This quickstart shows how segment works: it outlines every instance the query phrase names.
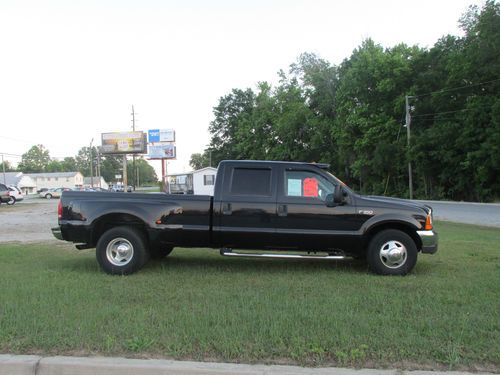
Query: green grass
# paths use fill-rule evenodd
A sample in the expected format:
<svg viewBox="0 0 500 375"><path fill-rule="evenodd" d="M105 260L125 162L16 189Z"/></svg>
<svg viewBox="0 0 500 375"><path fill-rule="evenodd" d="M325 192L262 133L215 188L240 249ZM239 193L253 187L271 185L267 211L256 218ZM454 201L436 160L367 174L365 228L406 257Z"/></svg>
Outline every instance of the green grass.
<svg viewBox="0 0 500 375"><path fill-rule="evenodd" d="M151 262L138 273L127 277L109 276L99 270L92 250L76 251L66 244L0 245L0 353L91 354L243 362L290 363L315 366L320 365L423 368L484 369L496 371L500 368L500 268L500 229L445 223L437 223L440 236L440 249L436 255L421 255L413 273L405 277L380 277L368 273L365 265L351 261L336 262L235 259L220 257L216 251L177 249L163 261Z"/></svg>

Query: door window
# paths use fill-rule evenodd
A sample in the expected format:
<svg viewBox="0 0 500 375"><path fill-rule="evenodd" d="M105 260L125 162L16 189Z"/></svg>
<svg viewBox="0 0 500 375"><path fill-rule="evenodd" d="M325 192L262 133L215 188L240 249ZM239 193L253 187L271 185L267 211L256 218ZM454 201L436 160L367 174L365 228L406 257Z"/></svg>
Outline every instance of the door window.
<svg viewBox="0 0 500 375"><path fill-rule="evenodd" d="M232 175L230 191L232 195L246 195L267 196L271 196L271 169L267 168L234 168Z"/></svg>
<svg viewBox="0 0 500 375"><path fill-rule="evenodd" d="M316 198L325 201L327 195L334 193L334 184L329 181L324 177L314 172L310 171L287 170L285 173L285 195L289 197Z"/></svg>

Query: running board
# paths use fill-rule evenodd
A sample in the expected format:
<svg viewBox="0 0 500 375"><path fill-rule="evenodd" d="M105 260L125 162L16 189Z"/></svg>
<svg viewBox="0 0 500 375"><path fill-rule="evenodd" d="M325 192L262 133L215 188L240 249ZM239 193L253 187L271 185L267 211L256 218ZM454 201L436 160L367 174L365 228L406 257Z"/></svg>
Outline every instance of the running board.
<svg viewBox="0 0 500 375"><path fill-rule="evenodd" d="M272 254L250 253L240 253L236 252L226 249L221 249L220 253L222 256L237 257L243 257L266 258L291 259L310 259L333 260L337 260L344 259L347 257L340 255L326 255L322 256L318 255L311 255L289 254Z"/></svg>

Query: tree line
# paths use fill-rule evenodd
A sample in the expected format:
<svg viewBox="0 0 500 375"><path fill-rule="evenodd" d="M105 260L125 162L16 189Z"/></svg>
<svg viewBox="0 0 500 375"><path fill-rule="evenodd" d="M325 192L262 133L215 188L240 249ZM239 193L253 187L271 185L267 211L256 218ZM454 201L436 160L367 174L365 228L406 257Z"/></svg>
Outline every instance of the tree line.
<svg viewBox="0 0 500 375"><path fill-rule="evenodd" d="M429 49L402 43L390 48L384 48L370 39L365 40L340 65L335 65L311 53L304 53L286 71L280 71L276 86L260 81L255 90L235 88L220 98L213 110L214 117L209 126L211 140L208 149L191 157L191 165L196 168L207 166L210 160L213 165L224 159L253 159L328 162L333 172L356 190L363 193L407 197L409 192L407 164L412 162L414 196L418 198L489 201L500 197L500 52L500 4L489 0L481 9L472 5L459 21L465 36L444 35ZM408 148L405 112L405 96L409 96L411 135Z"/></svg>
<svg viewBox="0 0 500 375"><path fill-rule="evenodd" d="M99 155L97 147L82 147L74 157L65 157L61 161L50 157L49 150L42 145L33 145L26 153L22 154L21 161L16 168L6 161L5 166L6 171L20 171L24 173L77 172L78 171L84 176L91 176L91 164L90 159L92 156L92 175L97 177L98 173L97 166L99 165L100 175L108 182L117 182L116 175L122 175L123 165L123 156L111 155ZM136 183L147 184L157 183L158 181L154 168L148 164L146 160L138 155L135 166L136 172L134 175L134 168L132 159L127 161L127 173L129 177L129 181L135 181L134 178L138 178ZM4 169L0 162L0 171Z"/></svg>

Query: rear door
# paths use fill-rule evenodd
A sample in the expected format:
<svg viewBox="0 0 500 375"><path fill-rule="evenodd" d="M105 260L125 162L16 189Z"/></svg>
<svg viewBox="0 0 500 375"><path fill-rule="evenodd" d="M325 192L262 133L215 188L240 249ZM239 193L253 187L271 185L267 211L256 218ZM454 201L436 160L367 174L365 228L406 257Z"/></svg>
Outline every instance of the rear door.
<svg viewBox="0 0 500 375"><path fill-rule="evenodd" d="M219 207L214 207L214 238L221 246L235 248L271 248L275 243L275 231L273 220L276 214L276 203L277 175L276 171L270 163L237 162L235 163L227 163L225 167L220 201L213 203Z"/></svg>

